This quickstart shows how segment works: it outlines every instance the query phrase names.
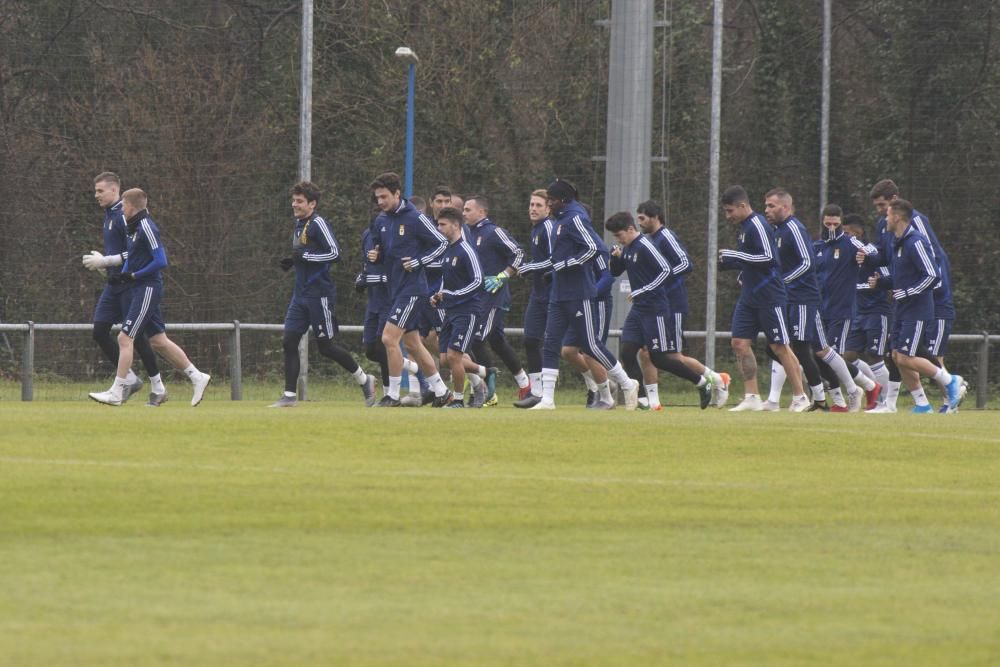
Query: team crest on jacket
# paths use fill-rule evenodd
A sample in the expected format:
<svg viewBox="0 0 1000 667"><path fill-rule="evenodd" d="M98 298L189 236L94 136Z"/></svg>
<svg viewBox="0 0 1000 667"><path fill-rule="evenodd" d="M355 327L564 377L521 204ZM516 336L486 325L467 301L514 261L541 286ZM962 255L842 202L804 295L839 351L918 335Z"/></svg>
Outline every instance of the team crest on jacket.
<svg viewBox="0 0 1000 667"><path fill-rule="evenodd" d="M399 235L401 236L405 235L405 226L401 225L399 227Z"/></svg>
<svg viewBox="0 0 1000 667"><path fill-rule="evenodd" d="M454 256L451 262L453 267L456 266L457 266L458 257L456 256Z"/></svg>
<svg viewBox="0 0 1000 667"><path fill-rule="evenodd" d="M837 258L838 260L840 255L839 248L838 248L834 250L834 257L832 257L836 260Z"/></svg>
<svg viewBox="0 0 1000 667"><path fill-rule="evenodd" d="M476 240L476 245L479 246L481 245L482 237L478 237Z"/></svg>
<svg viewBox="0 0 1000 667"><path fill-rule="evenodd" d="M777 247L780 248L782 244L782 239L783 238L779 237L776 239L777 245Z"/></svg>

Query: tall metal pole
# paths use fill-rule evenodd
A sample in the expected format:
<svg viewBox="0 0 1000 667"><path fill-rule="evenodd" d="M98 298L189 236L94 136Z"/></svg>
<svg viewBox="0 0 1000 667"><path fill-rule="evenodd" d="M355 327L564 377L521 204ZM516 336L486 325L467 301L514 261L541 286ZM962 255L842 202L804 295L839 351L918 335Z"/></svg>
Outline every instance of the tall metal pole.
<svg viewBox="0 0 1000 667"><path fill-rule="evenodd" d="M652 140L652 121L654 9L652 0L613 0L611 11L606 166L604 213L606 217L618 211L634 211L639 203L650 197L650 164ZM624 293L615 289L611 325L618 329L623 323L629 307ZM606 239L611 240L611 235L605 234Z"/></svg>
<svg viewBox="0 0 1000 667"><path fill-rule="evenodd" d="M303 9L301 39L302 44L301 65L300 112L299 137L299 166L298 175L300 180L311 180L311 138L312 104L313 50L313 0L303 0Z"/></svg>
<svg viewBox="0 0 1000 667"><path fill-rule="evenodd" d="M713 22L713 48L711 100L709 184L708 203L708 230L706 304L706 322L705 363L710 367L715 367L715 347L718 255L718 230L719 192L721 106L722 62L722 36L724 0L715 0Z"/></svg>
<svg viewBox="0 0 1000 667"><path fill-rule="evenodd" d="M415 62L410 62L408 66L407 116L406 127L405 170L404 197L408 198L412 196L413 188L414 131L415 111Z"/></svg>
<svg viewBox="0 0 1000 667"><path fill-rule="evenodd" d="M822 71L821 116L820 161L820 190L819 194L820 212L826 206L828 199L829 144L830 104L831 42L832 0L823 0Z"/></svg>
<svg viewBox="0 0 1000 667"><path fill-rule="evenodd" d="M301 181L311 180L311 132L312 110L313 36L313 0L303 0L301 42L302 42L299 139L299 161L298 176ZM308 351L309 337L308 332L299 343L300 372L297 384L298 397L302 400L307 400Z"/></svg>

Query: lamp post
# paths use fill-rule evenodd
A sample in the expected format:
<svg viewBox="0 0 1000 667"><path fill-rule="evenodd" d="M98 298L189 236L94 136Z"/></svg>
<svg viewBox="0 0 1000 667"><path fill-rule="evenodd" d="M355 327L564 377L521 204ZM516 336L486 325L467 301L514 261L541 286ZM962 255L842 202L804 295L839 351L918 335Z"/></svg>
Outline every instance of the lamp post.
<svg viewBox="0 0 1000 667"><path fill-rule="evenodd" d="M404 179L404 197L408 198L412 195L413 187L413 164L414 142L414 101L415 79L415 67L419 57L408 47L403 46L396 49L395 56L408 64L407 116Z"/></svg>

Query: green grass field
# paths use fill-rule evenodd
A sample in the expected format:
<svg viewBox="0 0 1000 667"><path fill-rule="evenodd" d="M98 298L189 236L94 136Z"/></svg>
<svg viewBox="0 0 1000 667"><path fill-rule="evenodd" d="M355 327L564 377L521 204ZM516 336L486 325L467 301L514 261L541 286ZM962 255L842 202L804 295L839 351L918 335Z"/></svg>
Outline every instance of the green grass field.
<svg viewBox="0 0 1000 667"><path fill-rule="evenodd" d="M594 413L577 407L531 414L505 407L478 411L366 410L347 400L310 401L293 410L266 410L263 402L208 401L192 410L180 392L158 411L131 404L117 410L85 402L0 403L0 663L7 665L760 665L987 665L1000 658L1000 413L967 411L955 416L741 414L676 407L660 413Z"/></svg>

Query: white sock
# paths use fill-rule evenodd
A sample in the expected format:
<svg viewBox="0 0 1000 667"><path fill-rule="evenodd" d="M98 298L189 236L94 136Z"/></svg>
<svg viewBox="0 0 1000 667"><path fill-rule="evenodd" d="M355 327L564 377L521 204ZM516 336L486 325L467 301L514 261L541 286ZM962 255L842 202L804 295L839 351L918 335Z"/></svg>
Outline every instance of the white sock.
<svg viewBox="0 0 1000 667"><path fill-rule="evenodd" d="M126 379L130 384L135 382L137 378L137 377L133 370L130 367L127 374Z"/></svg>
<svg viewBox="0 0 1000 667"><path fill-rule="evenodd" d="M439 373L436 373L426 378L429 385L432 390L437 397L447 394L448 390Z"/></svg>
<svg viewBox="0 0 1000 667"><path fill-rule="evenodd" d="M482 385L484 383L483 379L479 376L473 373L467 373L466 376L469 380L472 388L475 389Z"/></svg>
<svg viewBox="0 0 1000 667"><path fill-rule="evenodd" d="M769 390L768 401L779 404L783 387L786 380L786 373L782 364L778 361L772 360L771 375L771 381Z"/></svg>
<svg viewBox="0 0 1000 667"><path fill-rule="evenodd" d="M867 377L872 380L877 382L877 379L871 367L863 360L859 359L854 362L859 371Z"/></svg>
<svg viewBox="0 0 1000 667"><path fill-rule="evenodd" d="M614 403L614 400L611 395L609 383L610 382L606 381L605 382L598 384L598 392L599 398L602 402L607 403Z"/></svg>
<svg viewBox="0 0 1000 667"><path fill-rule="evenodd" d="M527 374L526 374L522 368L514 377L514 378L517 383L519 388L523 388L528 387L530 382Z"/></svg>
<svg viewBox="0 0 1000 667"><path fill-rule="evenodd" d="M529 377L532 395L538 397L542 396L541 377L541 373L530 373Z"/></svg>
<svg viewBox="0 0 1000 667"><path fill-rule="evenodd" d="M656 384L645 385L646 395L651 409L660 406L660 402L658 396L658 385Z"/></svg>
<svg viewBox="0 0 1000 667"><path fill-rule="evenodd" d="M711 378L704 376L706 375L702 375L696 383L696 387L702 387L709 383L710 379Z"/></svg>
<svg viewBox="0 0 1000 667"><path fill-rule="evenodd" d="M835 372L841 385L841 388L849 394L855 394L858 388L844 360L834 349L830 348L822 360L829 365Z"/></svg>
<svg viewBox="0 0 1000 667"><path fill-rule="evenodd" d="M597 384L595 380L591 371L589 370L583 372L582 376L589 392L597 392Z"/></svg>
<svg viewBox="0 0 1000 667"><path fill-rule="evenodd" d="M389 395L390 387L391 386L387 385L383 384L383 396L385 396Z"/></svg>
<svg viewBox="0 0 1000 667"><path fill-rule="evenodd" d="M835 388L830 388L829 394L834 405L841 407L846 407L846 403L841 389L842 388L839 387Z"/></svg>
<svg viewBox="0 0 1000 667"><path fill-rule="evenodd" d="M894 409L897 407L898 397L901 385L901 382L889 380L886 398L886 405Z"/></svg>
<svg viewBox="0 0 1000 667"><path fill-rule="evenodd" d="M951 374L943 368L939 368L933 377L933 380L937 382L943 389L947 389L952 380Z"/></svg>
<svg viewBox="0 0 1000 667"><path fill-rule="evenodd" d="M635 381L628 377L627 373L624 370L620 362L617 362L613 368L608 369L608 375L618 383L623 390L632 388Z"/></svg>
<svg viewBox="0 0 1000 667"><path fill-rule="evenodd" d="M824 386L822 383L815 386L811 386L810 388L812 395L813 401L824 402L826 398Z"/></svg>
<svg viewBox="0 0 1000 667"><path fill-rule="evenodd" d="M355 381L360 385L364 385L367 380L367 375L361 367L359 366L357 370L353 374Z"/></svg>
<svg viewBox="0 0 1000 667"><path fill-rule="evenodd" d="M152 392L159 394L162 394L166 391L160 374L149 377Z"/></svg>
<svg viewBox="0 0 1000 667"><path fill-rule="evenodd" d="M191 364L187 367L183 371L188 377L193 382L196 377L200 376L200 371L196 368L194 364Z"/></svg>
<svg viewBox="0 0 1000 667"><path fill-rule="evenodd" d="M477 368L476 374L481 378L485 378L487 374L487 371L485 367L481 365L480 364Z"/></svg>
<svg viewBox="0 0 1000 667"><path fill-rule="evenodd" d="M922 387L914 390L910 392L917 406L922 406L929 405L929 402Z"/></svg>
<svg viewBox="0 0 1000 667"><path fill-rule="evenodd" d="M403 370L408 373L415 374L419 369L418 365L412 360L407 358L403 358Z"/></svg>
<svg viewBox="0 0 1000 667"><path fill-rule="evenodd" d="M464 399L464 393L460 391L456 391L452 392L452 397L454 401L463 401Z"/></svg>
<svg viewBox="0 0 1000 667"><path fill-rule="evenodd" d="M414 373L408 373L408 388L409 392L416 393L420 393L420 385L419 380Z"/></svg>
<svg viewBox="0 0 1000 667"><path fill-rule="evenodd" d="M759 396L758 394L746 393L745 396L744 400L751 400L755 399L755 398L759 400Z"/></svg>
<svg viewBox="0 0 1000 667"><path fill-rule="evenodd" d="M858 376L854 379L857 385L866 392L872 390L875 386L875 381L867 376L859 367L858 370Z"/></svg>
<svg viewBox="0 0 1000 667"><path fill-rule="evenodd" d="M390 397L398 400L400 396L400 390L402 379L402 375L398 376L389 376L390 383L388 393Z"/></svg>
<svg viewBox="0 0 1000 667"><path fill-rule="evenodd" d="M130 383L127 378L116 377L115 380L110 390L113 396L118 399L122 398L125 389Z"/></svg>
<svg viewBox="0 0 1000 667"><path fill-rule="evenodd" d="M296 398L297 396L296 392L283 391L283 396L291 398Z"/></svg>
<svg viewBox="0 0 1000 667"><path fill-rule="evenodd" d="M550 405L554 404L554 395L559 373L558 369L547 369L543 368L542 375L542 403Z"/></svg>
<svg viewBox="0 0 1000 667"><path fill-rule="evenodd" d="M889 385L889 372L884 362L878 362L870 367L875 379L883 388L883 393L886 392Z"/></svg>

